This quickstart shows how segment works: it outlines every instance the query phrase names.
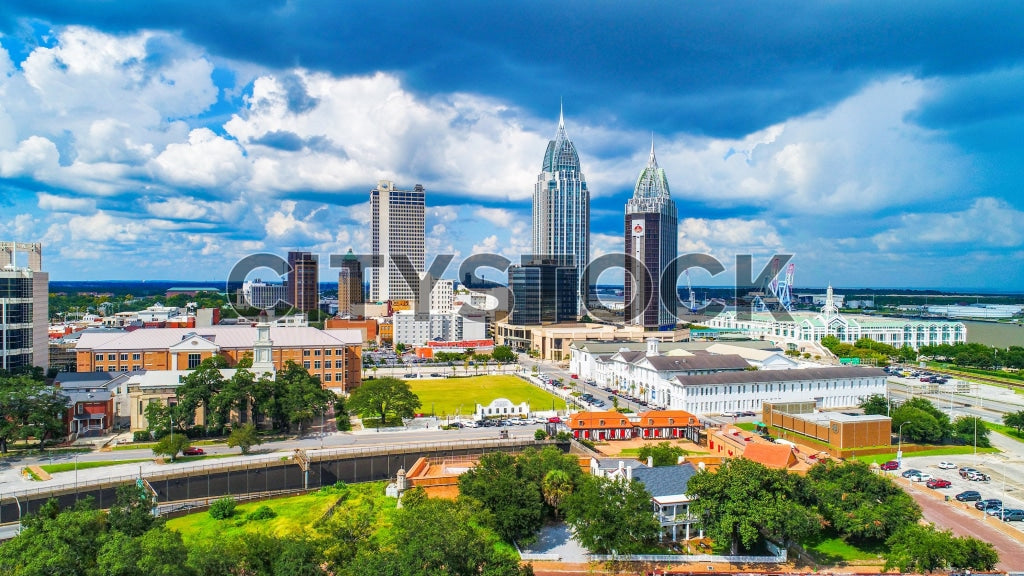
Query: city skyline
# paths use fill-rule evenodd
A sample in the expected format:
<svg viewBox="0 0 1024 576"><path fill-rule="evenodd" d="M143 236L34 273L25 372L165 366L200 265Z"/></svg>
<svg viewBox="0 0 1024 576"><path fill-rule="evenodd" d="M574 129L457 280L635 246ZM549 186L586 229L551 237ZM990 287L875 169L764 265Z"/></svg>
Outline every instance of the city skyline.
<svg viewBox="0 0 1024 576"><path fill-rule="evenodd" d="M622 211L654 131L660 166L670 173L679 215L679 252L709 252L728 266L716 279L694 272L694 285L730 285L733 254L753 253L756 273L776 253L795 254L796 286L856 286L1024 291L1024 207L1020 101L1024 93L1024 8L1009 2L989 2L981 9L956 3L748 3L617 5L486 4L455 2L434 6L270 1L247 12L196 2L108 3L10 1L0 10L0 237L46 245L51 281L116 279L222 280L237 259L254 252L308 251L321 256L321 278L331 278L324 255L370 250L368 190L381 178L431 191L426 210L426 256L494 252L515 260L531 251L532 201L539 152L548 141L560 101L591 192L590 258L622 250Z"/></svg>

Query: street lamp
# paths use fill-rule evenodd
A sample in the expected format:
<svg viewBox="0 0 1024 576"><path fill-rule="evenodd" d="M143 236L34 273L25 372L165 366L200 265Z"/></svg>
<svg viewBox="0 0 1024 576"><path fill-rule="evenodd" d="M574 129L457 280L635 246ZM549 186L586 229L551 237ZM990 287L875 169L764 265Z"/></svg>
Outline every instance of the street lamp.
<svg viewBox="0 0 1024 576"><path fill-rule="evenodd" d="M899 431L899 438L897 456L897 463L899 468L901 466L902 454L902 427L908 422L904 421L906 422L901 423L898 429Z"/></svg>

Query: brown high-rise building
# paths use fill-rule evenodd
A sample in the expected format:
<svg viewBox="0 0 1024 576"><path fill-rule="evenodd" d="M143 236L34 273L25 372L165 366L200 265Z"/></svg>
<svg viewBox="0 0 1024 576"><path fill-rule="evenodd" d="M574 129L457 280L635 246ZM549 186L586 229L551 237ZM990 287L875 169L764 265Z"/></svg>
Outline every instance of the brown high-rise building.
<svg viewBox="0 0 1024 576"><path fill-rule="evenodd" d="M360 305L364 303L363 294L363 282L362 265L354 255L350 248L342 260L338 283L338 313L339 317L352 316L362 316Z"/></svg>
<svg viewBox="0 0 1024 576"><path fill-rule="evenodd" d="M626 204L624 243L627 256L624 294L626 305L625 323L643 326L645 330L672 330L676 323L676 262L678 241L677 234L677 207L671 198L665 172L657 165L652 142L648 165L643 170L637 180L633 196ZM659 288L662 276L667 276L673 291L669 294L662 294Z"/></svg>
<svg viewBox="0 0 1024 576"><path fill-rule="evenodd" d="M318 310L319 302L318 257L308 252L288 252L289 271L286 283L289 300L294 308L306 312Z"/></svg>

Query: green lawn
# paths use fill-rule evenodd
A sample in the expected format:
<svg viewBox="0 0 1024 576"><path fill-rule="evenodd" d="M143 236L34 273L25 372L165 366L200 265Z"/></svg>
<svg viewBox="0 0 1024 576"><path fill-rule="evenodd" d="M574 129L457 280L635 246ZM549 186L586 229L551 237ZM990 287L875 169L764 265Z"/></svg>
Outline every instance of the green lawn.
<svg viewBox="0 0 1024 576"><path fill-rule="evenodd" d="M394 508L397 501L383 497L384 483L377 482L349 486L339 489L329 487L309 494L239 504L231 518L223 520L213 519L206 510L167 521L168 527L181 533L186 543L218 536L237 536L243 533L257 531L276 536L298 535L308 532L317 521L340 500L345 500L345 506L355 506L372 499L377 509ZM269 506L278 516L263 520L248 520L245 516L263 505Z"/></svg>
<svg viewBox="0 0 1024 576"><path fill-rule="evenodd" d="M1019 433L1016 428L1011 427L1000 424L996 424L988 422L985 422L985 426L991 430L1018 441L1024 441L1024 434Z"/></svg>
<svg viewBox="0 0 1024 576"><path fill-rule="evenodd" d="M413 392L418 395L422 403L420 411L426 414L434 413L439 416L456 415L469 415L474 412L477 403L485 405L498 398L505 398L516 404L528 401L531 410L551 410L552 404L557 411L566 409L565 401L515 376L505 375L488 375L462 378L428 379L413 379L408 381Z"/></svg>
<svg viewBox="0 0 1024 576"><path fill-rule="evenodd" d="M911 452L904 452L904 458L920 456L949 456L973 454L975 450L974 446L947 446L927 450ZM891 453L859 457L852 458L860 461L879 464L896 459L895 451ZM978 447L977 453L992 453L999 451L995 448L986 448Z"/></svg>
<svg viewBox="0 0 1024 576"><path fill-rule="evenodd" d="M72 471L76 469L81 470L141 462L147 462L152 460L151 458L144 459L135 459L104 461L77 462L77 469L75 462L44 465L41 465L40 468L50 474Z"/></svg>
<svg viewBox="0 0 1024 576"><path fill-rule="evenodd" d="M819 564L832 565L855 562L860 563L872 561L879 561L879 556L883 551L881 546L862 549L850 544L838 537L826 537L822 535L819 539L803 543L804 548Z"/></svg>

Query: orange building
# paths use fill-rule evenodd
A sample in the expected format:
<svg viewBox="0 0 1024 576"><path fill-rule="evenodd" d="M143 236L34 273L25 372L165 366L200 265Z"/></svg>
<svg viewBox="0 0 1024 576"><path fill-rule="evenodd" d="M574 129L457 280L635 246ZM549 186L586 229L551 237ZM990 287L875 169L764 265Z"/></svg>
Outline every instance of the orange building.
<svg viewBox="0 0 1024 576"><path fill-rule="evenodd" d="M743 457L761 464L769 468L786 470L803 474L809 469L810 464L798 456L797 450L792 444L774 443L761 437L756 433L744 430L732 425L728 425L720 429L710 431L708 437L708 445L711 455L717 455L726 458Z"/></svg>
<svg viewBox="0 0 1024 576"><path fill-rule="evenodd" d="M345 329L356 329L361 331L363 335L363 342L379 344L378 329L378 322L374 319L356 319L330 318L325 321L326 330Z"/></svg>
<svg viewBox="0 0 1024 576"><path fill-rule="evenodd" d="M155 328L123 332L83 333L75 348L78 372L104 371L109 372L184 370L195 368L205 359L215 355L223 356L232 368L247 354L252 356L258 328L250 326L212 326L199 328ZM362 334L356 330L321 330L310 327L276 327L270 333L270 361L276 370L282 369L288 360L297 363L319 378L325 387L345 391L357 388L361 380Z"/></svg>
<svg viewBox="0 0 1024 576"><path fill-rule="evenodd" d="M699 443L699 433L701 426L699 419L691 413L680 410L655 410L641 413L634 425L636 437L647 439L671 439L686 438L695 443Z"/></svg>
<svg viewBox="0 0 1024 576"><path fill-rule="evenodd" d="M568 425L574 438L601 441L617 439L628 439L633 437L633 424L627 415L616 411L605 411L601 412L582 412L570 415Z"/></svg>

